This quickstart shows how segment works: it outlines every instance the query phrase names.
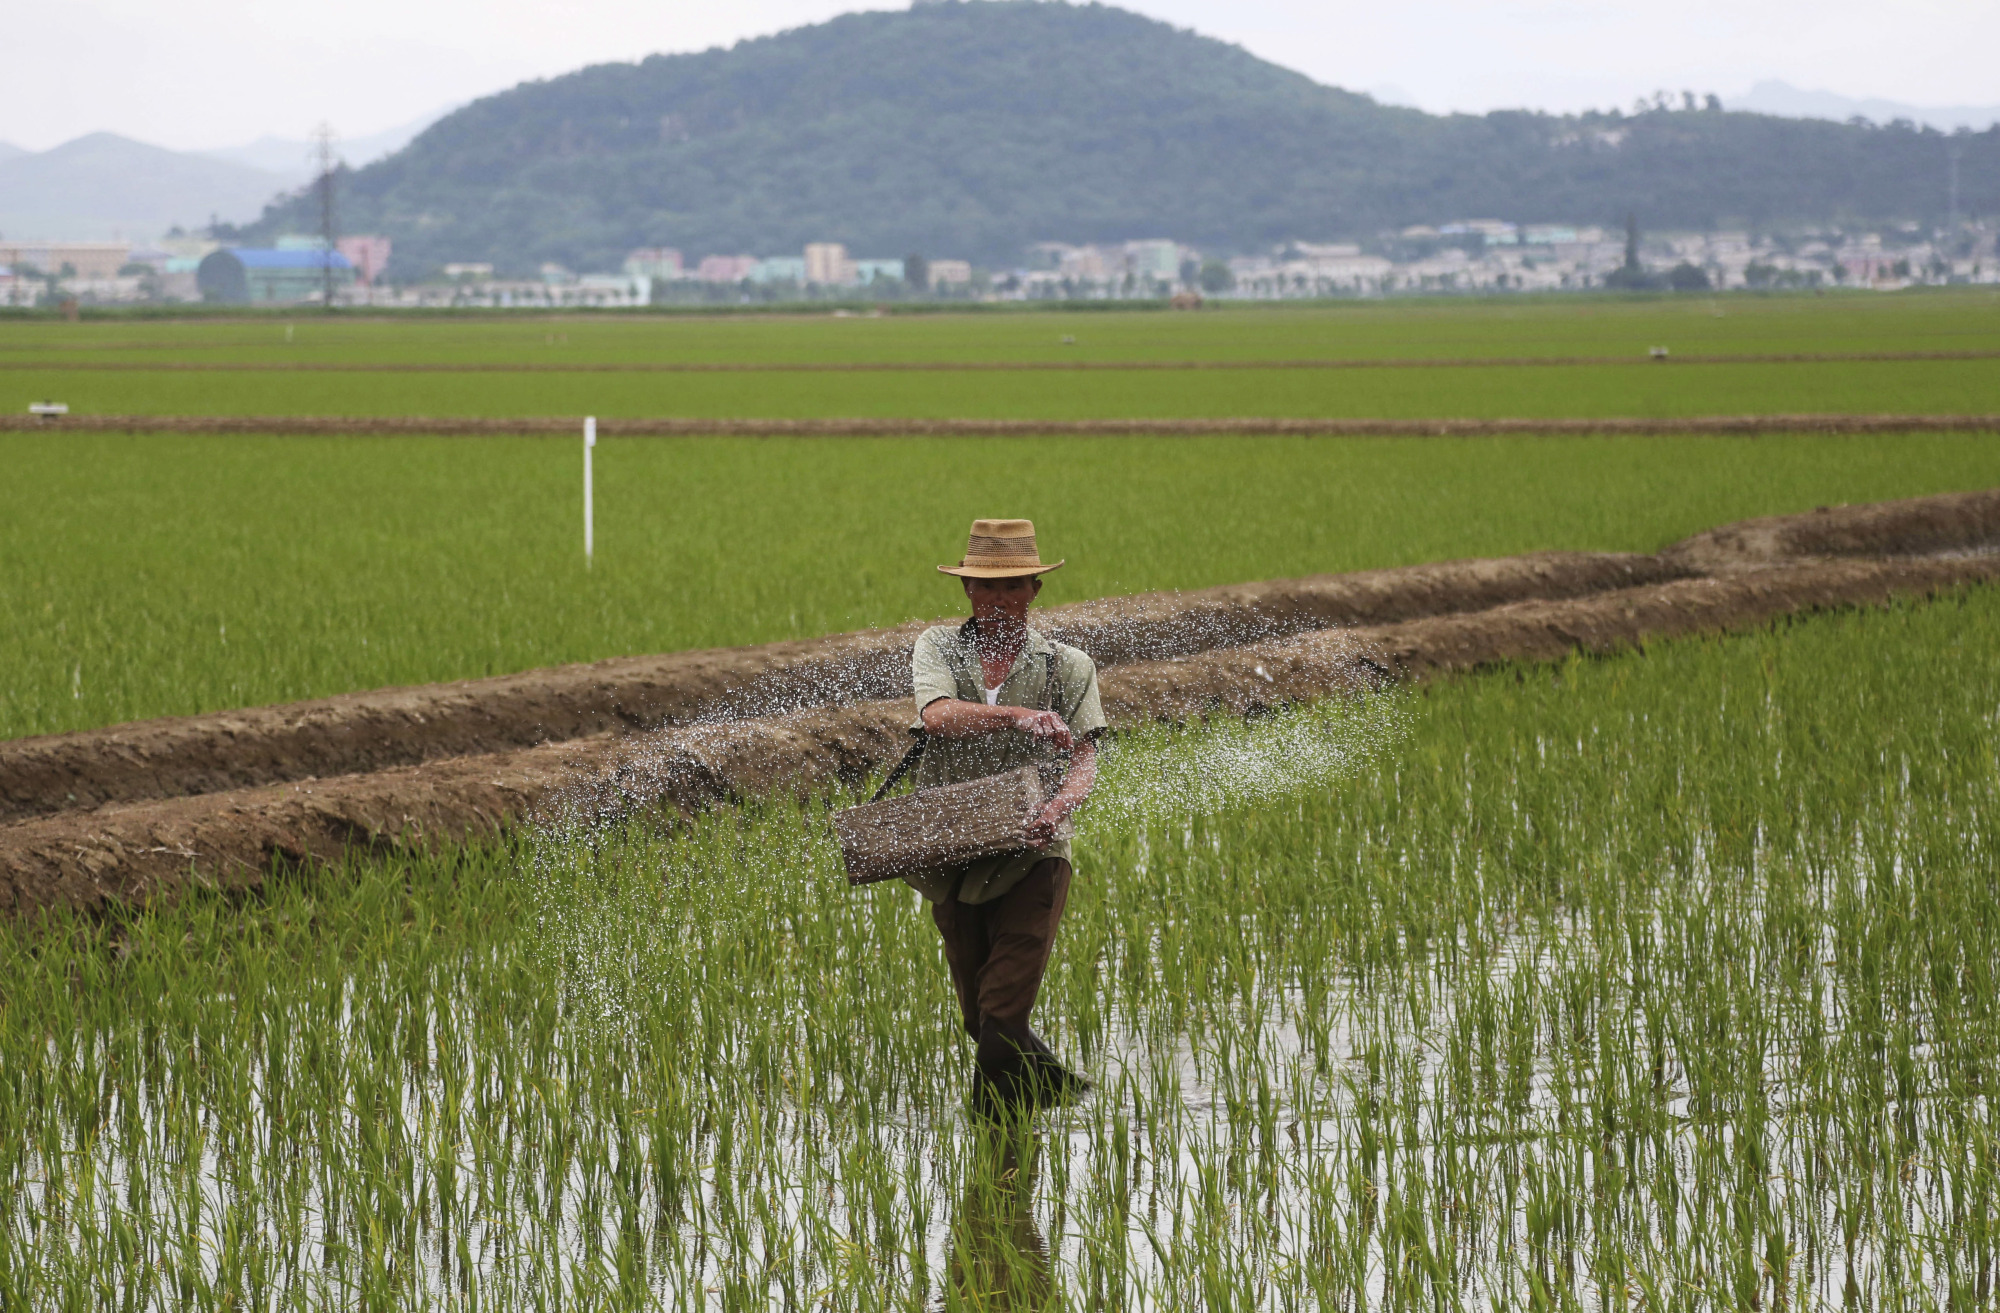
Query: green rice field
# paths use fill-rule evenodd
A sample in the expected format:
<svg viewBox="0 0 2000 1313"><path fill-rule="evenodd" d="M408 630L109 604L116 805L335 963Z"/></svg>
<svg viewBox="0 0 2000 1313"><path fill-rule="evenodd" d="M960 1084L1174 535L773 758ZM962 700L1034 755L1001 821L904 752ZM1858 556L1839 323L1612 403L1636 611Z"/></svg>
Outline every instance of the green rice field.
<svg viewBox="0 0 2000 1313"><path fill-rule="evenodd" d="M835 318L831 315L716 317L599 316L413 320L261 315L234 320L102 320L72 325L0 320L0 386L12 408L56 398L80 413L207 415L317 415L1037 418L1416 417L1654 417L1781 412L2000 413L2000 359L1761 362L1678 366L1649 363L1654 346L1682 356L2000 352L2000 295L1970 291L1943 294L1653 299L1515 298L1220 309L1194 314L1041 312ZM1120 364L1540 358L1581 356L1630 360L1629 365L1192 371L787 373L795 365ZM590 373L597 366L752 365L750 373Z"/></svg>
<svg viewBox="0 0 2000 1313"><path fill-rule="evenodd" d="M129 916L0 929L0 1171L13 1204L0 1221L0 1282L13 1306L62 1308L1275 1309L1973 1309L1993 1307L2000 1146L1995 711L2000 702L2000 597L1989 591L1563 666L1503 670L1407 697L1328 707L1272 723L1121 740L1080 843L1080 871L1042 1009L1048 1031L1101 1085L1083 1105L991 1130L963 1108L970 1066L928 919L901 885L848 890L816 809L774 803L671 834L526 831L504 846L353 866L232 902L208 897ZM1321 770L1245 800L1184 807L1152 786L1164 759L1243 781L1315 741Z"/></svg>
<svg viewBox="0 0 2000 1313"><path fill-rule="evenodd" d="M904 885L846 886L820 796L588 827L557 811L486 842L274 870L257 889L0 924L0 1309L1238 1310L2000 1310L2000 588L1552 665L1525 665L1238 722L1128 731L1110 742L1036 1026L1099 1087L1078 1105L994 1126L967 1108L972 1065L929 916ZM1030 515L1056 557L1045 602L1549 549L1648 551L1730 519L2000 485L2000 433L1734 437L605 439L596 450L596 557L582 559L580 443L557 439L88 433L53 425L0 438L0 739L629 654L795 638L957 612L963 598L932 566L957 557L973 516ZM2000 351L2000 298L1979 294L1459 300L1167 312L755 317L0 319L0 391L102 413L836 416L1663 415L1787 411L2000 412L2000 359L1642 364L1652 345L1686 356ZM588 365L1072 362L1270 363L1246 370L589 372ZM1275 361L1582 357L1634 363L1283 369ZM162 368L206 365L441 366L434 371Z"/></svg>
<svg viewBox="0 0 2000 1313"><path fill-rule="evenodd" d="M2000 485L2000 442L1990 436L1453 439L1127 438L602 441L596 455L596 555L586 570L581 549L581 444L528 438L281 438L0 433L0 615L0 736L14 736L633 654L791 638L947 614L964 601L933 565L958 559L971 518L1005 512L1034 517L1049 549L1071 562L1048 580L1047 602L1552 548L1648 551L1722 521L1833 504Z"/></svg>

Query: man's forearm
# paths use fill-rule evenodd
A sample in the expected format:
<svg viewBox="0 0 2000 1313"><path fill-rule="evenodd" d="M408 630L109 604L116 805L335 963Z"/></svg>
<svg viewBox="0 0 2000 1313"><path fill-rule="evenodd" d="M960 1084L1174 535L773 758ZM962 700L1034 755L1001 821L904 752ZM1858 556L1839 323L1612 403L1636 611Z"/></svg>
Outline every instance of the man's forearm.
<svg viewBox="0 0 2000 1313"><path fill-rule="evenodd" d="M1056 810L1059 817L1066 818L1085 802L1094 784L1099 762L1095 741L1086 739L1076 744L1071 753L1071 761L1060 786L1050 801L1049 807Z"/></svg>
<svg viewBox="0 0 2000 1313"><path fill-rule="evenodd" d="M1068 724L1054 711L977 703L951 698L939 698L926 705L921 714L926 732L948 739L1011 731L1027 735L1049 746L1066 751L1074 745Z"/></svg>
<svg viewBox="0 0 2000 1313"><path fill-rule="evenodd" d="M1001 731L1021 729L1019 709L1006 706L994 706L957 699L939 697L924 707L921 716L927 733L946 739L969 737Z"/></svg>

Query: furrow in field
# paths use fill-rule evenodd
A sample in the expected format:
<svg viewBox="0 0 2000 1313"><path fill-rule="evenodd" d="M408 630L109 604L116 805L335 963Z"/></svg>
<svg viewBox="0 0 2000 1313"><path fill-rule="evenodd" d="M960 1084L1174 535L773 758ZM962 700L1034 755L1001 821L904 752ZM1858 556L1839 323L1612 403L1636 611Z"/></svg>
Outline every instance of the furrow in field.
<svg viewBox="0 0 2000 1313"><path fill-rule="evenodd" d="M255 885L276 861L333 861L350 848L445 842L492 831L526 815L573 806L594 812L663 805L687 812L727 799L821 788L866 777L900 751L908 706L900 700L877 700L667 729L646 737L612 735L361 774L44 816L0 827L0 898L17 911L168 897L194 884ZM1804 610L1875 603L2000 578L2000 556L1959 549L1945 555L1742 564L1713 576L1681 578L1555 600L1525 599L1482 610L1331 630L1108 667L1102 679L1106 709L1117 726L1217 714L1247 714L1285 703L1369 690L1383 674L1416 681L1507 660L1561 660L1575 652L1609 652L1655 639L1741 629ZM1919 539L1936 517L1921 515L1922 501L1824 514L1816 526L1764 527L1778 541L1815 537L1837 542L1850 523L1909 521ZM1982 494L1953 500L1953 513L1975 504Z"/></svg>
<svg viewBox="0 0 2000 1313"><path fill-rule="evenodd" d="M0 743L0 821L122 801L201 794L317 776L340 775L705 719L739 718L821 705L893 697L906 690L909 649L922 623L814 640L603 661L474 681L356 693L314 701L152 721ZM1196 592L1115 597L1049 608L1037 623L1108 665L1175 656L1332 626L1378 623L1487 607L1529 597L1566 597L1676 577L1689 571L1643 555L1544 553L1500 560L1467 561L1221 587Z"/></svg>
<svg viewBox="0 0 2000 1313"><path fill-rule="evenodd" d="M598 433L607 437L787 437L1234 436L1467 437L1518 435L1753 435L1773 433L2000 433L2000 414L1768 413L1671 417L1429 418L1309 417L1133 418L1095 419L844 417L795 418L599 417ZM580 434L582 417L362 416L246 416L73 414L55 421L24 414L0 415L0 431L249 434L268 436L453 436L542 435L570 438Z"/></svg>
<svg viewBox="0 0 2000 1313"><path fill-rule="evenodd" d="M753 362L749 361L503 362L81 360L67 359L0 359L0 371L457 374L476 373L675 374L726 373L838 373L1193 372L1278 370L1437 369L1626 366L1639 362L1664 366L1985 361L2000 359L2000 350L1936 350L1868 352L1695 354L1659 356L1611 355L1189 360L849 361Z"/></svg>

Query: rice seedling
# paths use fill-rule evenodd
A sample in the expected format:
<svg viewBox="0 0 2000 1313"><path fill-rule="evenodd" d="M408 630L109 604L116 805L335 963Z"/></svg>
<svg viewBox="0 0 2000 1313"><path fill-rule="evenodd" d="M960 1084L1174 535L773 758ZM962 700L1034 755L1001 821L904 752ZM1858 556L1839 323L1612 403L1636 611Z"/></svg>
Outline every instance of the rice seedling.
<svg viewBox="0 0 2000 1313"><path fill-rule="evenodd" d="M2000 594L1976 591L1928 605L1855 612L1598 661L1504 670L1405 696L1325 706L1258 723L1127 735L1111 756L1041 1011L1052 1039L1099 1082L1085 1103L992 1128L964 1108L969 1065L931 930L905 888L844 886L819 802L753 804L687 825L545 826L489 847L389 857L101 922L55 919L0 930L0 1288L21 1307L635 1307L743 1309L1978 1308L1993 1306L2000 1024L1995 1008ZM1325 748L1317 770L1259 772L1265 747L1289 763L1303 742Z"/></svg>
<svg viewBox="0 0 2000 1313"><path fill-rule="evenodd" d="M1640 298L1585 296L1450 297L1308 304L1210 304L1201 314L1131 313L1081 315L1037 309L836 318L827 314L697 316L476 314L445 318L262 313L248 308L224 318L60 320L0 319L0 362L411 363L415 364L778 363L1137 360L1146 361L1642 355L1661 342L1683 354L1994 349L2000 346L1992 290L1967 288L1896 294L1740 295Z"/></svg>
<svg viewBox="0 0 2000 1313"><path fill-rule="evenodd" d="M952 525L1002 510L1034 518L1073 561L1044 594L1048 602L1556 548L1646 551L1733 518L2000 484L2000 448L1983 436L1408 440L1104 439L607 442L598 449L596 565L581 559L579 454L572 444L536 439L346 439L0 434L0 562L0 736L11 737L609 657L803 637L953 612L963 600L929 568L959 550ZM1015 488L1000 508L989 490ZM1062 471L1022 483L1023 471Z"/></svg>
<svg viewBox="0 0 2000 1313"><path fill-rule="evenodd" d="M1678 417L1746 413L1915 413L1992 414L2000 410L2000 363L1990 359L1657 366L1635 351L1629 364L1519 367L1472 365L1444 368L1268 369L997 373L981 371L643 374L489 372L223 373L196 371L95 372L48 365L2 375L20 398L65 397L79 414L141 415L571 416L793 419L797 418L1170 419L1261 416L1393 419Z"/></svg>

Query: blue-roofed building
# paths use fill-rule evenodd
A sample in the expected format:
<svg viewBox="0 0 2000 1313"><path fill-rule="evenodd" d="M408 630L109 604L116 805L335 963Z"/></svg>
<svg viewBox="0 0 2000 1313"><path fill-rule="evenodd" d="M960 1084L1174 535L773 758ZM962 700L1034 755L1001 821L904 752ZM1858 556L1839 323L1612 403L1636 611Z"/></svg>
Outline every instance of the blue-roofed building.
<svg viewBox="0 0 2000 1313"><path fill-rule="evenodd" d="M324 289L326 272L330 269L335 292L356 282L356 272L350 261L339 252L319 249L224 248L209 253L196 268L196 283L205 301L226 303L283 304L319 299Z"/></svg>

